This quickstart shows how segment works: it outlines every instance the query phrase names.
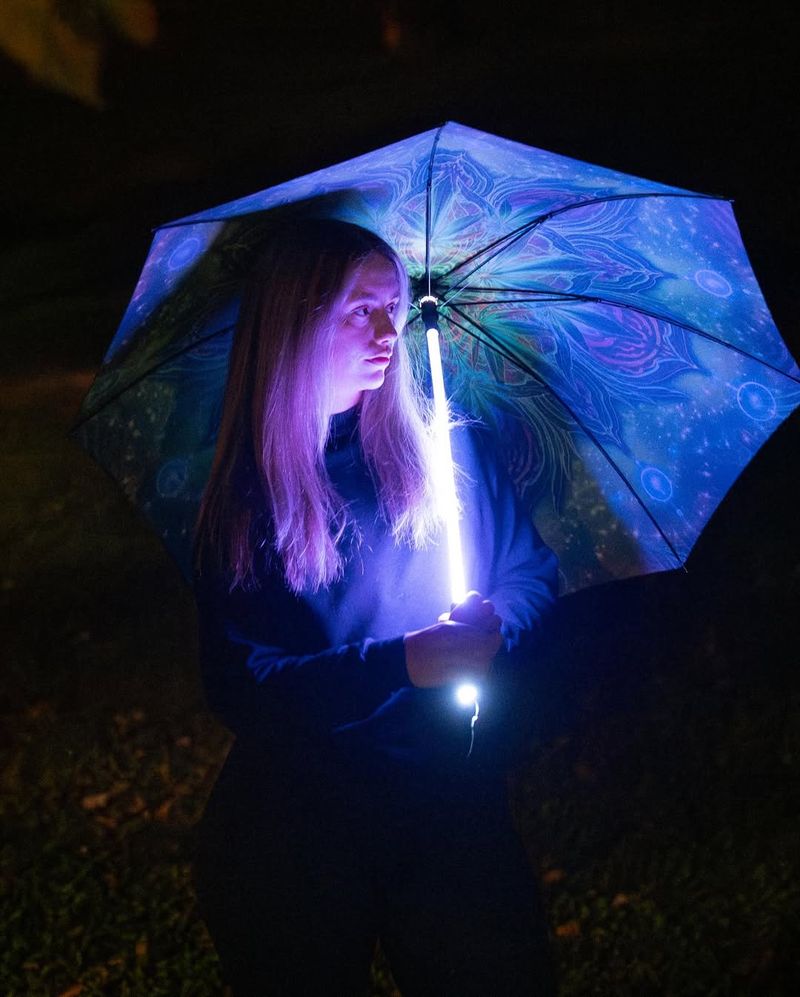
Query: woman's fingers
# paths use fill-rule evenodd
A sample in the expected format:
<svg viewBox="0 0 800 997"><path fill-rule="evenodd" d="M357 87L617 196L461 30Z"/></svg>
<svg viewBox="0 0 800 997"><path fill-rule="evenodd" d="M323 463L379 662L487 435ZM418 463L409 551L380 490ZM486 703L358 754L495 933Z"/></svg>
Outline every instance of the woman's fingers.
<svg viewBox="0 0 800 997"><path fill-rule="evenodd" d="M499 616L494 611L493 606L492 609L491 614L487 616L483 628L490 632L499 634L501 630L502 622Z"/></svg>
<svg viewBox="0 0 800 997"><path fill-rule="evenodd" d="M481 594L473 590L469 592L462 602L453 607L450 613L439 617L440 621L444 618L478 627L492 632L500 630L501 622L495 611L495 607L491 601L483 598Z"/></svg>

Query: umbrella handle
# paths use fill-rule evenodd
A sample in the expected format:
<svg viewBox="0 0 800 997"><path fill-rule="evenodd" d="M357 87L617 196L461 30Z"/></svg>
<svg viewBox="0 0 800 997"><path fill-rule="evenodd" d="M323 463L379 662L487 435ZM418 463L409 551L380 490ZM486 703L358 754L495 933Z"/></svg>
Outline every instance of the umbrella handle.
<svg viewBox="0 0 800 997"><path fill-rule="evenodd" d="M451 594L453 604L461 603L466 595L466 588L459 521L459 512L451 444L449 409L444 384L438 324L437 298L429 295L420 299L421 314L425 327L433 391L434 409L435 482L439 512L445 523L447 536ZM471 755L474 743L475 728L479 715L478 689L471 683L461 683L455 690L456 699L461 706L472 706L474 710L470 725L470 742L467 757Z"/></svg>

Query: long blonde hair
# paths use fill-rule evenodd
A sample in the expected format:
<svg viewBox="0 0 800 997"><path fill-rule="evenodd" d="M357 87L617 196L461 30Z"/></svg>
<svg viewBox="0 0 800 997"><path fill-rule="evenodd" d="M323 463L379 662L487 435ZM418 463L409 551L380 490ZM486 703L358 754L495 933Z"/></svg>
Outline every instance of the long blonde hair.
<svg viewBox="0 0 800 997"><path fill-rule="evenodd" d="M327 586L342 575L341 542L351 524L344 503L331 484L324 464L332 407L331 360L334 351L337 310L352 269L377 252L396 267L401 296L394 318L399 333L405 324L409 300L408 275L394 251L373 233L352 224L331 220L302 221L273 238L265 248L247 282L231 354L223 412L214 461L201 504L195 532L196 565L201 571L207 554L229 575L231 588L257 585L255 557L259 547L278 557L288 586L295 592ZM428 407L415 381L405 345L400 335L382 387L366 392L361 404L359 428L361 448L375 484L380 509L396 542L419 548L429 543L438 524L433 497Z"/></svg>

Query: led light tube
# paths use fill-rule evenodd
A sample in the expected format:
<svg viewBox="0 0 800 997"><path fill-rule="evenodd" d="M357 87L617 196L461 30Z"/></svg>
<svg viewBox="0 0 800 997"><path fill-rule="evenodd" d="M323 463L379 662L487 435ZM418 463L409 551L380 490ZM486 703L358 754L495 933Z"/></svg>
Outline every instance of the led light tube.
<svg viewBox="0 0 800 997"><path fill-rule="evenodd" d="M459 520L459 513L449 429L449 414L444 385L438 329L432 327L426 333L433 390L434 410L435 481L439 511L445 523L448 547L451 599L453 603L460 603L466 597L466 590Z"/></svg>

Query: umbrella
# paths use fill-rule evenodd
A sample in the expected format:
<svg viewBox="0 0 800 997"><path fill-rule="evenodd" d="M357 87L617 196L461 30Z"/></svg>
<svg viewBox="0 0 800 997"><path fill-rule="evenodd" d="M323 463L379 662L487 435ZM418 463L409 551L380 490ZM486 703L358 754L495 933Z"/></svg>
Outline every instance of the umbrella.
<svg viewBox="0 0 800 997"><path fill-rule="evenodd" d="M800 372L780 337L752 272L729 201L632 176L525 146L451 122L442 127L159 228L127 311L82 407L74 434L142 510L188 575L193 521L211 463L242 279L275 217L300 212L343 219L373 230L399 251L412 279L415 300L436 298L446 388L453 404L495 431L498 447L543 537L559 555L562 591L683 565L705 524L748 461L800 402ZM424 326L419 303L410 313L409 340L421 364Z"/></svg>

